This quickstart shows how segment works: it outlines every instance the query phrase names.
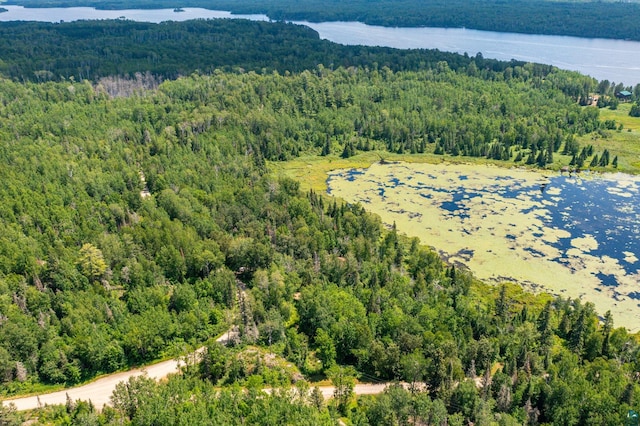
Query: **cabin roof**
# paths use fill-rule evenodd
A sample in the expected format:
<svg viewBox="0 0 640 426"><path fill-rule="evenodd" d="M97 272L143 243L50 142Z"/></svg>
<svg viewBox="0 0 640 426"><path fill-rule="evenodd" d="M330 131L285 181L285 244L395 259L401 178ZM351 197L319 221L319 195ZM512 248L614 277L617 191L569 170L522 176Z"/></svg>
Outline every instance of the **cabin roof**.
<svg viewBox="0 0 640 426"><path fill-rule="evenodd" d="M622 96L631 96L632 94L631 92L624 90L625 91L621 91L618 93Z"/></svg>

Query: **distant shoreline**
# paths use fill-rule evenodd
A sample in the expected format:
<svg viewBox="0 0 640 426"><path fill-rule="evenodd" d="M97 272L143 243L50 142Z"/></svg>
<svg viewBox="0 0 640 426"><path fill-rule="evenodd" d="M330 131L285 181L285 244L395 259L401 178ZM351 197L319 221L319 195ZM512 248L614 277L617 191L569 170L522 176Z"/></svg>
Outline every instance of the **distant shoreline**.
<svg viewBox="0 0 640 426"><path fill-rule="evenodd" d="M308 21L313 23L345 21L355 21L370 25L389 27L427 27L469 29L510 33L533 34L640 41L640 28L635 24L640 18L640 3L596 2L537 2L533 0L525 0L517 2L505 2L501 0L487 0L483 2L469 2L462 0L436 1L425 4L416 0L409 0L398 3L391 0L380 0L373 5L365 0L355 0L347 4L336 0L310 0L302 3L291 0L267 0L257 3L252 0L188 0L180 4L182 8L205 8L211 10L230 10L232 14L264 14L274 21ZM10 0L3 5L17 5L32 8L63 7L92 7L103 10L150 9L176 8L176 2L165 0L148 0L132 2L120 0ZM596 16L598 23L596 28L593 23Z"/></svg>
<svg viewBox="0 0 640 426"><path fill-rule="evenodd" d="M507 62L511 60L552 65L591 76L600 81L614 81L631 87L639 83L637 70L640 66L640 59L636 54L640 48L640 42L604 39L508 33L503 32L431 27L394 28L367 25L357 21L315 23L307 21L288 21L293 24L302 25L315 31L321 39L347 46L381 46L404 50L423 49L471 55L475 55ZM201 19L226 18L231 19L235 18L256 21L270 21L267 15L238 15L228 11L186 7L182 13L175 13L174 8L154 9L100 10L93 7L49 8L26 8L22 6L6 6L8 13L0 15L0 21L30 21L56 23L80 20L103 20L114 19L158 23L169 21L183 21ZM599 57L598 63L588 60L585 64L584 57ZM502 47L498 50L494 49L497 45ZM599 64L607 64L605 68Z"/></svg>

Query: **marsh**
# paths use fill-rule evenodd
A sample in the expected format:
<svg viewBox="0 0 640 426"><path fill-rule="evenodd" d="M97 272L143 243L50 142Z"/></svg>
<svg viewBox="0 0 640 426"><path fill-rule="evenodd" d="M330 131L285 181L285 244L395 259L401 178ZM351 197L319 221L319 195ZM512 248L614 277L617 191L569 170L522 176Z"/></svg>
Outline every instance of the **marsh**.
<svg viewBox="0 0 640 426"><path fill-rule="evenodd" d="M370 211L380 215L386 224L396 223L398 229L411 236L418 236L424 244L434 247L450 263L468 267L479 279L496 283L507 281L518 283L532 291L541 291L594 303L600 315L610 309L617 324L626 326L633 331L640 329L640 216L640 178L622 174L600 174L561 175L555 172L545 174L531 170L480 165L395 163L391 164L375 164L366 169L333 171L327 182L329 192L348 201L361 203Z"/></svg>

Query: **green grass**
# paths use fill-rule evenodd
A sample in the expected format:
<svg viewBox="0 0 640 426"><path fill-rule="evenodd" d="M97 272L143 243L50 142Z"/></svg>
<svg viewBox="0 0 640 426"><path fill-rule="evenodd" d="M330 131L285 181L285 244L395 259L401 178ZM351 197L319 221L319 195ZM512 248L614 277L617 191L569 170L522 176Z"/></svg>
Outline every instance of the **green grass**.
<svg viewBox="0 0 640 426"><path fill-rule="evenodd" d="M634 131L640 131L640 117L633 117L629 116L629 112L633 103L621 103L616 110L612 110L607 108L600 109L600 116L601 120L614 120L618 123L622 123L624 126L624 130L631 129Z"/></svg>
<svg viewBox="0 0 640 426"><path fill-rule="evenodd" d="M60 391L65 389L65 384L54 384L54 385L35 382L31 380L22 383L14 382L8 383L3 385L3 388L0 392L0 398L4 399L7 398L13 398L36 395ZM9 399L5 402L11 402Z"/></svg>
<svg viewBox="0 0 640 426"><path fill-rule="evenodd" d="M270 170L277 175L289 177L294 179L300 182L302 191L312 189L319 192L326 192L327 188L326 182L328 177L328 173L333 170L359 168L367 168L372 164L382 160L394 162L399 161L414 163L417 162L438 163L442 161L442 156L436 156L432 154L396 154L383 151L371 151L358 154L347 159L343 159L336 155L330 155L325 157L318 155L310 155L304 156L282 163L269 163Z"/></svg>
<svg viewBox="0 0 640 426"><path fill-rule="evenodd" d="M611 159L618 155L618 166L617 171L635 174L640 174L640 118L629 116L629 111L631 107L630 103L619 104L618 110L611 110L607 108L600 109L600 116L601 120L615 120L618 126L622 124L622 130L612 130L606 131L606 137L600 137L594 134L586 135L579 139L581 145L593 144L596 153L600 153L607 149L611 152Z"/></svg>

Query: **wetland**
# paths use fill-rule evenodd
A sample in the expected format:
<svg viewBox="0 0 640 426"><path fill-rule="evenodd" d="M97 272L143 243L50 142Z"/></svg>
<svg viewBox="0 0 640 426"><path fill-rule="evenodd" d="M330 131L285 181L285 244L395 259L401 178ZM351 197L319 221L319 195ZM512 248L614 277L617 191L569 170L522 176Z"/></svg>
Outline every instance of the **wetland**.
<svg viewBox="0 0 640 426"><path fill-rule="evenodd" d="M579 298L584 302L593 302L601 316L610 309L618 325L624 325L632 331L640 331L640 264L638 257L640 250L640 181L638 177L622 174L598 174L562 175L558 172L541 173L517 168L508 169L488 165L440 164L377 163L366 169L337 170L330 173L327 183L329 193L353 203L360 203L388 224L396 223L398 229L437 249L448 262L468 268L479 279L494 283L515 282L534 292L544 291L567 298Z"/></svg>

